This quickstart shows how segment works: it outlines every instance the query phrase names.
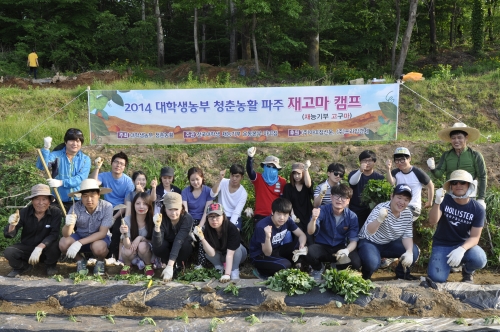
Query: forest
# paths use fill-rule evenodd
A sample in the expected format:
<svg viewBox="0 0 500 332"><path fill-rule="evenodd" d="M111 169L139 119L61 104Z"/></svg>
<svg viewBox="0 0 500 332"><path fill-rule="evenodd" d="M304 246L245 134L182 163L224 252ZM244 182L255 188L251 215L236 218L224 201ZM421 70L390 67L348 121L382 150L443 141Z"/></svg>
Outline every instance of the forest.
<svg viewBox="0 0 500 332"><path fill-rule="evenodd" d="M201 62L221 67L239 60L253 60L257 71L283 68L287 70L309 65L312 70L328 70L335 67L357 68L373 74L398 76L413 69L410 64L422 57L431 57L448 50L459 50L477 55L494 46L499 34L499 12L497 0L389 0L137 0L3 0L0 9L0 69L7 73L26 72L26 56L34 49L38 54L41 67L76 73L118 64L132 67L159 68L187 61L196 61L199 75Z"/></svg>

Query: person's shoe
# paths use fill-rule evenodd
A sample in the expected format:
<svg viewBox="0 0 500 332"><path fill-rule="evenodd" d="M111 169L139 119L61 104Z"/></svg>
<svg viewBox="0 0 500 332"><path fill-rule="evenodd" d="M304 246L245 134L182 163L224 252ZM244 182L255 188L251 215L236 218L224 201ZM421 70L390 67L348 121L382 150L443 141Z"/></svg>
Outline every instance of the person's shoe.
<svg viewBox="0 0 500 332"><path fill-rule="evenodd" d="M420 286L422 286L426 288L430 287L436 290L438 290L438 288L437 284L428 277L421 277L425 279L423 279L420 284Z"/></svg>
<svg viewBox="0 0 500 332"><path fill-rule="evenodd" d="M147 265L145 265L144 269L144 273L147 278L149 279L153 277L155 273L154 269L153 269L151 264Z"/></svg>
<svg viewBox="0 0 500 332"><path fill-rule="evenodd" d="M21 269L14 269L6 275L8 276L6 277L13 278L19 275L29 271L32 270L33 266L28 264L28 265Z"/></svg>
<svg viewBox="0 0 500 332"><path fill-rule="evenodd" d="M195 266L194 265L194 270L198 270L203 268L204 267L200 264Z"/></svg>
<svg viewBox="0 0 500 332"><path fill-rule="evenodd" d="M231 271L230 277L232 281L233 280L240 279L240 276L239 269L234 269L236 270Z"/></svg>
<svg viewBox="0 0 500 332"><path fill-rule="evenodd" d="M399 258L382 258L380 268L383 269L387 268L393 264L394 262L398 262L399 260Z"/></svg>
<svg viewBox="0 0 500 332"><path fill-rule="evenodd" d="M469 273L465 272L465 269L462 269L462 282L471 283L469 284L474 284L473 277L474 271L473 273Z"/></svg>
<svg viewBox="0 0 500 332"><path fill-rule="evenodd" d="M104 275L105 273L105 265L104 261L97 261L94 267L93 275Z"/></svg>
<svg viewBox="0 0 500 332"><path fill-rule="evenodd" d="M58 270L56 266L55 265L53 266L47 266L46 268L46 272L47 276L51 277L57 274L58 272Z"/></svg>
<svg viewBox="0 0 500 332"><path fill-rule="evenodd" d="M77 273L82 273L81 271L87 270L86 261L87 260L83 259L79 261L77 261Z"/></svg>
<svg viewBox="0 0 500 332"><path fill-rule="evenodd" d="M252 273L255 274L253 275L259 279L263 280L267 280L268 278L268 277L260 273L259 272L255 267L253 270L252 268Z"/></svg>
<svg viewBox="0 0 500 332"><path fill-rule="evenodd" d="M315 281L320 282L322 278L322 275L324 271L324 266L323 263L320 270L312 270L311 275Z"/></svg>
<svg viewBox="0 0 500 332"><path fill-rule="evenodd" d="M457 266L459 267L451 267L450 271L453 273L456 273L464 271L462 270L462 266Z"/></svg>
<svg viewBox="0 0 500 332"><path fill-rule="evenodd" d="M396 279L400 279L410 281L419 280L419 278L414 276L409 273L405 273L404 275L400 275L396 274Z"/></svg>
<svg viewBox="0 0 500 332"><path fill-rule="evenodd" d="M129 275L130 273L130 269L131 269L130 265L124 265L121 270L120 273L120 275Z"/></svg>

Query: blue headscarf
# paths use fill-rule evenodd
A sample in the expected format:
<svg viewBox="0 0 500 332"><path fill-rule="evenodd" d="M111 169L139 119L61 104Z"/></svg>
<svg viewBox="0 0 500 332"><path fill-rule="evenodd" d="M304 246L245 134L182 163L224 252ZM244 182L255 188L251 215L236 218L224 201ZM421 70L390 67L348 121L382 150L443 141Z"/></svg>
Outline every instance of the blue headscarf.
<svg viewBox="0 0 500 332"><path fill-rule="evenodd" d="M264 170L262 174L264 180L270 187L278 182L278 169L273 167L267 166L269 165L265 165L263 166Z"/></svg>

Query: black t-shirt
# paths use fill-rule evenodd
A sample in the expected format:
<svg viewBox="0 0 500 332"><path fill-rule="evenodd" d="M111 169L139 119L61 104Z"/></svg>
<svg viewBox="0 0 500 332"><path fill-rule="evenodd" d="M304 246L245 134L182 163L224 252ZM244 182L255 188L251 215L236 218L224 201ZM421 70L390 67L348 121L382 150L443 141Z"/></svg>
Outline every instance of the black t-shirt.
<svg viewBox="0 0 500 332"><path fill-rule="evenodd" d="M384 176L374 171L371 175L367 176L362 173L359 182L355 185L349 185L353 190L353 194L349 204L349 208L355 212L359 210L367 209L367 205L361 203L361 195L363 191L364 187L368 182L370 180L383 180ZM352 179L350 178L359 170L354 170L349 173L348 180Z"/></svg>
<svg viewBox="0 0 500 332"><path fill-rule="evenodd" d="M206 236L209 225L207 225L204 231L204 235L211 247L216 250L220 251L223 256L227 255L227 250L231 250L235 251L239 248L241 241L240 232L236 226L228 220L224 221L228 223L228 230L226 247L224 249L222 246L222 240L218 239L218 244L213 243L211 239Z"/></svg>
<svg viewBox="0 0 500 332"><path fill-rule="evenodd" d="M304 184L301 191L298 191L296 187L289 183L287 183L284 188L283 197L291 201L294 213L296 217L300 219L300 221L307 224L311 218L313 206L312 204L313 196L313 185L308 189Z"/></svg>

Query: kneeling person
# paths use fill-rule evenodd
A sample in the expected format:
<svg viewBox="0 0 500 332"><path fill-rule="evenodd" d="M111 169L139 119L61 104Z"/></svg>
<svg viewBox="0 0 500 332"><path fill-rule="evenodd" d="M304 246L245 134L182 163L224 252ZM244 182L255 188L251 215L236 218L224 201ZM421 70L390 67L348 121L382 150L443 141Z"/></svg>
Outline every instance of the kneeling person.
<svg viewBox="0 0 500 332"><path fill-rule="evenodd" d="M30 270L36 264L40 261L44 261L47 274L51 276L57 273L56 265L60 255L60 251L58 245L58 239L61 220L61 209L50 205L54 198L50 191L49 186L44 184L37 184L31 188L31 195L25 198L26 200L30 199L32 204L11 215L4 229L4 234L5 238L14 238L22 227L20 242L5 248L4 255L13 269L6 277L14 277Z"/></svg>
<svg viewBox="0 0 500 332"><path fill-rule="evenodd" d="M357 215L347 208L353 193L352 189L346 185L341 184L331 188L331 193L330 197L331 203L327 205L322 205L318 208L313 209L312 213L312 217L307 227L309 235L315 235L315 244L309 246L305 260L313 269L312 274L315 280L320 280L324 267L323 262L329 262L336 263L337 269L345 269L350 265L356 270L361 267L360 260L356 250L359 228Z"/></svg>
<svg viewBox="0 0 500 332"><path fill-rule="evenodd" d="M294 249L303 249L306 243L306 235L298 227L290 216L292 209L292 205L289 200L279 197L272 202L272 215L264 218L257 223L255 230L250 242L250 260L261 276L270 276L283 269L290 268ZM290 230L296 237L289 243L283 244L283 241Z"/></svg>
<svg viewBox="0 0 500 332"><path fill-rule="evenodd" d="M410 268L417 260L419 256L419 248L413 242L413 231L412 227L413 219L413 214L407 207L411 200L412 196L411 188L406 184L398 184L394 189L393 193L390 201L378 204L370 214L366 222L363 226L359 234L360 240L358 244L358 253L361 261L363 278L370 279L373 273L380 267L381 261L381 257L392 258L399 258L399 263L396 268L396 275L397 279L414 280L418 279L410 274Z"/></svg>
<svg viewBox="0 0 500 332"><path fill-rule="evenodd" d="M86 261L79 253L92 253L97 261L93 271L94 275L102 275L105 271L104 259L108 253L108 247L111 239L106 235L113 222L113 209L111 203L100 199L100 195L111 192L110 188L99 188L98 182L93 179L86 179L81 182L81 190L68 194L70 197L80 193L82 199L75 203L66 217L66 221L65 225L62 229L63 238L59 241L59 248L69 258L77 260L77 271L86 270Z"/></svg>
<svg viewBox="0 0 500 332"><path fill-rule="evenodd" d="M452 172L448 181L444 184L443 189L436 190L435 203L429 213L429 223L433 225L437 224L437 228L433 237L432 250L427 272L430 279L435 282L445 282L449 275L451 267L462 266L462 281L472 283L475 270L483 268L487 262L487 258L483 249L478 246L485 219L485 211L482 205L468 196L475 191L472 175L465 170L457 170Z"/></svg>

